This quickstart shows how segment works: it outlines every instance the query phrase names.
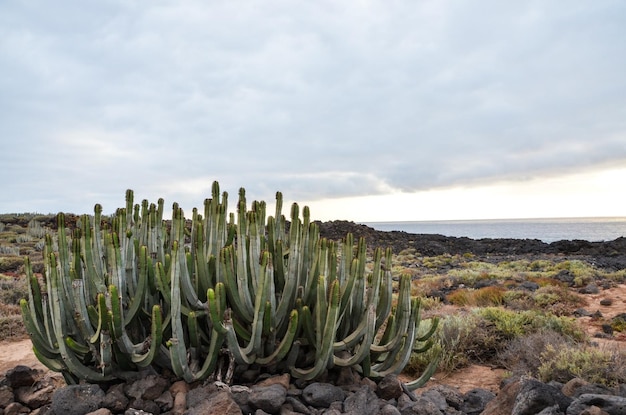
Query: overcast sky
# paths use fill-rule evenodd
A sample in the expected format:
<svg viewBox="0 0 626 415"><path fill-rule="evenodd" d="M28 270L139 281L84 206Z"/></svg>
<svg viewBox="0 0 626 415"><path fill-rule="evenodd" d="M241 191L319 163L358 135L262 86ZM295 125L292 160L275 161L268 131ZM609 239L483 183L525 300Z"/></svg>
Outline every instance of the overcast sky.
<svg viewBox="0 0 626 415"><path fill-rule="evenodd" d="M239 188L245 187L250 199L272 200L279 189L288 200L311 206L313 218L363 221L552 216L626 216L626 1L520 1L240 1L51 1L3 0L0 4L0 164L3 173L0 212L91 213L95 203L102 203L107 214L124 205L124 190L134 188L137 200L179 202L188 215L210 195L211 183L216 179L234 202Z"/></svg>

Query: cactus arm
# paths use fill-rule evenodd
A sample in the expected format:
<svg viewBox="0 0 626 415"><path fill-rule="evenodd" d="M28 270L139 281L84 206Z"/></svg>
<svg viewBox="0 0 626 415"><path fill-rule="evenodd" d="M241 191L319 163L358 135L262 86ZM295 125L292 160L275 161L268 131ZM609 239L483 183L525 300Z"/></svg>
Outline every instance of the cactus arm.
<svg viewBox="0 0 626 415"><path fill-rule="evenodd" d="M406 387L409 391L413 391L424 386L437 370L439 362L439 358L432 360L426 368L420 377L412 381L404 383Z"/></svg>
<svg viewBox="0 0 626 415"><path fill-rule="evenodd" d="M135 353L131 355L132 361L140 367L147 367L152 363L160 349L162 341L162 332L163 330L161 312L160 306L154 304L152 311L152 316L151 333L149 350L144 354L139 354Z"/></svg>
<svg viewBox="0 0 626 415"><path fill-rule="evenodd" d="M60 357L55 359L48 357L41 352L35 345L32 346L33 353L38 360L45 366L52 371L57 372L66 372L68 369L66 365L65 365Z"/></svg>
<svg viewBox="0 0 626 415"><path fill-rule="evenodd" d="M358 327L351 333L343 339L333 344L334 352L341 351L352 348L358 343L366 344L369 346L372 342L375 333L374 328L376 315L374 306L370 305L363 319L362 318ZM365 335L365 338L362 342L360 341Z"/></svg>
<svg viewBox="0 0 626 415"><path fill-rule="evenodd" d="M371 351L379 353L388 352L397 348L402 338L406 333L411 321L410 292L410 277L407 275L403 275L400 280L400 286L398 302L396 313L397 319L394 320L394 326L392 329L394 334L392 339L387 344L373 344L371 347Z"/></svg>
<svg viewBox="0 0 626 415"><path fill-rule="evenodd" d="M145 300L145 297L148 286L148 267L147 246L140 246L138 257L139 267L139 276L137 286L133 298L130 299L130 304L124 318L124 326L126 326L135 319Z"/></svg>
<svg viewBox="0 0 626 415"><path fill-rule="evenodd" d="M333 357L334 364L341 366L353 366L359 363L369 356L370 346L373 340L375 332L374 329L376 318L375 308L371 305L367 315L366 324L364 325L365 329L359 334L343 342L340 342L340 348L350 345L352 349L357 342L355 352L346 358L339 357L335 355ZM335 347L335 351L337 351L337 347Z"/></svg>
<svg viewBox="0 0 626 415"><path fill-rule="evenodd" d="M332 356L334 339L337 325L337 321L339 314L340 292L340 287L337 279L331 284L330 291L330 305L327 310L326 323L324 327L323 342L317 345L321 348L313 367L306 369L301 369L293 366L290 368L292 376L306 380L312 380L325 370Z"/></svg>
<svg viewBox="0 0 626 415"><path fill-rule="evenodd" d="M157 262L155 269L155 278L158 291L161 293L166 304L170 305L172 301L171 296L171 291L167 277L165 268L162 262Z"/></svg>
<svg viewBox="0 0 626 415"><path fill-rule="evenodd" d="M264 358L257 358L256 363L263 365L268 365L273 363L281 361L288 353L293 343L293 341L297 332L298 324L298 314L297 310L293 310L290 314L289 323L286 335L283 338L274 352L270 355Z"/></svg>
<svg viewBox="0 0 626 415"><path fill-rule="evenodd" d="M51 359L60 358L60 352L57 346L51 343L44 337L45 327L42 327L38 321L33 319L31 313L28 308L28 304L24 298L20 302L22 316L25 328L30 337L34 347L37 349L39 354L46 358Z"/></svg>
<svg viewBox="0 0 626 415"><path fill-rule="evenodd" d="M184 340L184 335L182 319L180 278L180 264L176 257L178 251L175 246L173 250L174 255L170 271L171 279L171 317L172 337L168 343L170 354L170 360L176 376L183 377L188 381L192 378L190 369L187 362L186 351L186 346Z"/></svg>
<svg viewBox="0 0 626 415"><path fill-rule="evenodd" d="M234 249L231 244L220 251L220 261L223 265L225 286L227 290L229 300L236 315L241 317L245 322L252 322L254 313L251 297L246 282L245 286L241 287L235 272L239 272L240 266L235 264L241 261L235 261L234 254Z"/></svg>

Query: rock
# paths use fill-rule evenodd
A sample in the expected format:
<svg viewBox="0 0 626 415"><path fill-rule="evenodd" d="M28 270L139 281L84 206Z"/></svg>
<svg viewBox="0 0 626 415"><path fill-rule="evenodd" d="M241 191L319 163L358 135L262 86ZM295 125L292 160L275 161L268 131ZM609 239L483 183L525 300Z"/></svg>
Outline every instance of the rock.
<svg viewBox="0 0 626 415"><path fill-rule="evenodd" d="M173 407L174 399L172 395L169 390L167 390L162 393L160 397L157 398L154 402L158 405L162 412L168 411L172 409Z"/></svg>
<svg viewBox="0 0 626 415"><path fill-rule="evenodd" d="M263 381L257 383L256 386L270 386L276 384L280 384L286 390L288 390L290 386L290 374L286 373L282 375L276 375L263 380Z"/></svg>
<svg viewBox="0 0 626 415"><path fill-rule="evenodd" d="M18 388L14 393L17 400L31 409L35 409L50 403L55 389L54 385L38 385L38 381L33 387L25 386Z"/></svg>
<svg viewBox="0 0 626 415"><path fill-rule="evenodd" d="M26 386L31 386L37 381L40 376L39 371L23 365L18 365L12 369L8 370L5 375L7 385L12 388L15 389Z"/></svg>
<svg viewBox="0 0 626 415"><path fill-rule="evenodd" d="M0 408L4 408L11 403L14 402L14 396L13 391L11 387L4 385L6 386L0 386Z"/></svg>
<svg viewBox="0 0 626 415"><path fill-rule="evenodd" d="M112 415L112 411L106 408L101 408L97 410L89 413L85 415Z"/></svg>
<svg viewBox="0 0 626 415"><path fill-rule="evenodd" d="M431 389L440 393L444 397L446 402L448 406L454 409L459 410L464 400L463 396L458 389L451 386L443 385L437 385Z"/></svg>
<svg viewBox="0 0 626 415"><path fill-rule="evenodd" d="M172 415L182 415L187 407L187 394L189 390L189 384L183 381L177 381L170 386L169 391L173 398L173 406L171 411Z"/></svg>
<svg viewBox="0 0 626 415"><path fill-rule="evenodd" d="M560 410L564 412L573 400L566 396L559 390L535 379L529 378L521 381L522 385L513 405L511 415L534 415L551 406L558 405Z"/></svg>
<svg viewBox="0 0 626 415"><path fill-rule="evenodd" d="M154 375L148 375L127 385L124 389L125 394L136 399L148 400L152 401L158 398L169 386L169 385L166 379L160 376Z"/></svg>
<svg viewBox="0 0 626 415"><path fill-rule="evenodd" d="M484 411L488 403L496 397L496 394L484 389L476 388L467 392L464 396L464 400L461 406L460 410L464 413L470 415L477 415Z"/></svg>
<svg viewBox="0 0 626 415"><path fill-rule="evenodd" d="M141 399L135 399L130 403L130 407L135 408L133 409L138 410L155 415L159 415L161 412L159 406L154 401Z"/></svg>
<svg viewBox="0 0 626 415"><path fill-rule="evenodd" d="M93 384L82 384L80 385L70 385L55 391L52 398L51 410L57 415L83 415L87 413L92 412L99 408L104 399L105 395L104 391L97 385Z"/></svg>
<svg viewBox="0 0 626 415"><path fill-rule="evenodd" d="M397 375L391 374L386 376L379 382L377 390L377 394L381 399L388 400L393 399L397 399L403 394L403 389L401 383L398 379Z"/></svg>
<svg viewBox="0 0 626 415"><path fill-rule="evenodd" d="M29 413L32 411L27 407L18 402L13 402L8 405L8 406L4 408L4 415L15 415L20 414Z"/></svg>
<svg viewBox="0 0 626 415"><path fill-rule="evenodd" d="M499 392L497 396L487 404L481 415L510 415L517 395L521 387L520 381L515 381L505 385Z"/></svg>
<svg viewBox="0 0 626 415"><path fill-rule="evenodd" d="M590 283L584 287L579 289L578 291L582 294L595 294L599 293L599 287L594 283Z"/></svg>
<svg viewBox="0 0 626 415"><path fill-rule="evenodd" d="M605 306L611 306L613 304L613 300L610 298L604 298L600 300L600 305Z"/></svg>
<svg viewBox="0 0 626 415"><path fill-rule="evenodd" d="M558 405L552 405L554 406L547 407L542 410L536 415L564 415L564 413L560 408Z"/></svg>
<svg viewBox="0 0 626 415"><path fill-rule="evenodd" d="M117 413L122 412L127 408L129 404L129 400L124 393L124 384L117 384L113 385L108 389L102 402L102 406L109 409L113 412Z"/></svg>
<svg viewBox="0 0 626 415"><path fill-rule="evenodd" d="M206 385L208 386L203 386L192 389L187 393L186 398L187 408L195 407L201 402L205 400L213 394L218 391L217 387L214 385Z"/></svg>
<svg viewBox="0 0 626 415"><path fill-rule="evenodd" d="M394 406L390 404L385 404L380 410L380 415L401 415L401 412Z"/></svg>
<svg viewBox="0 0 626 415"><path fill-rule="evenodd" d="M571 403L567 409L566 414L569 415L582 415L583 412L594 406L600 409L610 415L622 415L626 414L626 398L620 396L592 394L583 394Z"/></svg>
<svg viewBox="0 0 626 415"><path fill-rule="evenodd" d="M148 412L144 411L136 408L128 408L124 413L124 415L155 415Z"/></svg>
<svg viewBox="0 0 626 415"><path fill-rule="evenodd" d="M343 404L343 413L353 415L374 415L378 414L380 407L379 401L377 395L367 386L363 386L357 391L349 395L345 400Z"/></svg>
<svg viewBox="0 0 626 415"><path fill-rule="evenodd" d="M570 380L561 388L561 392L565 395L570 397L574 397L576 390L582 386L590 384L589 383L589 382L583 379L579 378L574 378Z"/></svg>
<svg viewBox="0 0 626 415"><path fill-rule="evenodd" d="M443 412L448 408L448 404L444 396L438 391L434 389L430 389L423 392L420 396L426 399L435 404L438 409Z"/></svg>
<svg viewBox="0 0 626 415"><path fill-rule="evenodd" d="M240 408L234 400L231 393L226 390L218 390L203 400L197 401L195 406L189 408L185 413L187 415L206 415L210 414L229 415L241 415L243 414Z"/></svg>
<svg viewBox="0 0 626 415"><path fill-rule="evenodd" d="M258 386L256 385L250 388L248 399L248 404L255 409L260 409L268 413L277 413L285 401L287 394L287 390L280 384L274 384L267 386Z"/></svg>
<svg viewBox="0 0 626 415"><path fill-rule="evenodd" d="M412 402L409 406L407 406L400 410L401 415L445 415L437 407L434 403L423 397L419 396L416 401Z"/></svg>
<svg viewBox="0 0 626 415"><path fill-rule="evenodd" d="M588 317L592 315L592 313L587 310L583 308L577 308L572 314L576 317Z"/></svg>
<svg viewBox="0 0 626 415"><path fill-rule="evenodd" d="M291 396L287 396L286 401L287 404L291 406L292 411L303 414L311 414L311 411L299 400Z"/></svg>
<svg viewBox="0 0 626 415"><path fill-rule="evenodd" d="M332 384L316 382L305 387L302 393L302 396L305 402L310 405L319 408L328 408L332 402L339 401L344 401L345 395L342 389Z"/></svg>

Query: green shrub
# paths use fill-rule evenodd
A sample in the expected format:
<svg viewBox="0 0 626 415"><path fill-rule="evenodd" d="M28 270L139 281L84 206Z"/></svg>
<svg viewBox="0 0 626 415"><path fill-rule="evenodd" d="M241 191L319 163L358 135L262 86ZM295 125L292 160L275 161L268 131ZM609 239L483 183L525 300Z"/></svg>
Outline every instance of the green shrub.
<svg viewBox="0 0 626 415"><path fill-rule="evenodd" d="M440 359L438 369L448 373L460 368L467 366L473 362L491 360L496 354L500 343L484 320L475 313L451 315L442 318L439 324L439 328L435 334L435 340L438 347L432 349L425 353L412 355L409 363L406 368L407 373L420 372L432 361L435 354L440 352Z"/></svg>
<svg viewBox="0 0 626 415"><path fill-rule="evenodd" d="M541 329L532 333L520 336L508 342L505 349L497 356L498 363L515 375L526 375L538 377L538 372L541 362L538 356L545 352L548 346L558 349L575 344L572 339L562 334L550 329Z"/></svg>
<svg viewBox="0 0 626 415"><path fill-rule="evenodd" d="M577 347L555 347L549 344L541 355L541 364L538 369L538 378L544 382L555 381L564 383L574 378L581 378L591 383L613 386L626 382L626 356L620 352L588 347L581 348Z"/></svg>

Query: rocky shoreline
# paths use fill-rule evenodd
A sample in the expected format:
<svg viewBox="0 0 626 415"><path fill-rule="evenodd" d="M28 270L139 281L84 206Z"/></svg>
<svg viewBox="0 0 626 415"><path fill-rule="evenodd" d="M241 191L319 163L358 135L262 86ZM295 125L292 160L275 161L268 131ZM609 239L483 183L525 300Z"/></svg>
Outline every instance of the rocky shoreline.
<svg viewBox="0 0 626 415"><path fill-rule="evenodd" d="M331 239L341 239L350 231L356 238L365 237L368 246L391 247L395 255L406 249L413 249L423 256L435 256L447 254L453 255L470 253L478 257L494 257L558 255L562 256L581 257L601 267L614 270L626 269L626 237L621 237L612 241L596 242L591 242L583 240L565 240L548 243L535 239L473 239L465 237L451 237L435 234L413 234L401 231L379 231L367 226L349 221L336 220L327 222L318 222L321 236Z"/></svg>

